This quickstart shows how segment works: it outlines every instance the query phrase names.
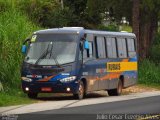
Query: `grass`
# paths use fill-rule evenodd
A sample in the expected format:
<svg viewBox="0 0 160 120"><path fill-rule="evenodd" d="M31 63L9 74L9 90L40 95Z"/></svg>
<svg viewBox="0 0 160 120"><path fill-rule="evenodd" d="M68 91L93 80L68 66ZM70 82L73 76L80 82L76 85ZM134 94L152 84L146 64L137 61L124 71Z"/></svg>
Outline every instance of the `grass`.
<svg viewBox="0 0 160 120"><path fill-rule="evenodd" d="M6 3L5 1L1 0L0 4L2 5L2 3L6 5L4 6L10 6L9 8L4 10L0 11L0 67L0 81L5 89L5 91L8 91L12 85L13 86L16 88L19 87L20 81L20 72L21 64L23 57L21 53L21 47L22 43L28 36L32 34L33 31L40 29L39 27L31 22L26 15L18 10L14 4L15 4L14 0L12 2L8 2Z"/></svg>
<svg viewBox="0 0 160 120"><path fill-rule="evenodd" d="M143 84L147 86L149 86L160 87L160 63L156 63L150 60L146 59L139 63L139 69L138 78L138 82L139 84Z"/></svg>
<svg viewBox="0 0 160 120"><path fill-rule="evenodd" d="M29 99L28 97L24 95L25 96L14 94L10 94L3 92L0 93L0 99L1 97L0 102L0 107L13 105L28 104L38 102L35 100Z"/></svg>
<svg viewBox="0 0 160 120"><path fill-rule="evenodd" d="M21 50L22 42L35 31L39 29L40 29L40 27L32 22L32 21L28 19L27 15L21 11L17 8L17 0L1 0L0 3L0 106L14 105L18 104L22 104L31 103L35 101L28 99L25 94L21 92L20 86L21 82L20 77L20 72L23 55L21 54Z"/></svg>
<svg viewBox="0 0 160 120"><path fill-rule="evenodd" d="M0 102L0 107L4 106L17 105L24 104L28 104L37 102L36 100L30 99L28 97L26 93L25 95L21 89L13 88L15 87L11 88L6 92L4 91L0 93L0 99L1 97Z"/></svg>

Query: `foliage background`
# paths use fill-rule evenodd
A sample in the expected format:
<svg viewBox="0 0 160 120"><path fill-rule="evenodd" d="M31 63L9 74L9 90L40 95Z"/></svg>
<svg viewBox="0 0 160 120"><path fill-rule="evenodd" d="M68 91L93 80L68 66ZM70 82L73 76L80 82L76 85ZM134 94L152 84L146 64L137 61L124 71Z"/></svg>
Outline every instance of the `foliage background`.
<svg viewBox="0 0 160 120"><path fill-rule="evenodd" d="M119 22L124 15L132 26L132 0L120 0L118 3L117 0L72 0L64 0L64 8L62 9L60 2L57 0L44 0L46 1L38 0L0 0L0 80L6 93L11 94L15 91L17 91L12 89L20 89L20 72L22 60L23 57L21 53L21 47L23 40L33 33L31 32L41 29L58 27L67 26L82 26L86 28L95 29L107 30L112 31L119 31L119 26L123 25ZM160 84L160 51L159 53L160 45L160 35L157 31L157 34L152 44L151 48L149 48L149 55L147 59L143 59L139 64L139 83L144 84ZM100 13L104 13L105 11L109 11L110 13L108 17L111 19L109 25L103 25L102 20L104 19ZM154 11L157 6L154 6L153 1L147 0L148 2L144 3L141 7L146 6L148 10ZM130 31L131 33L132 29L129 25L124 25L122 30ZM19 94L23 96L22 92Z"/></svg>
<svg viewBox="0 0 160 120"><path fill-rule="evenodd" d="M22 59L21 48L22 43L24 39L30 35L34 31L40 29L40 27L29 20L27 16L22 12L17 9L16 4L14 0L12 2L9 0L1 0L0 3L0 67L0 81L1 81L5 91L13 90L11 89L14 88L20 88L20 72Z"/></svg>

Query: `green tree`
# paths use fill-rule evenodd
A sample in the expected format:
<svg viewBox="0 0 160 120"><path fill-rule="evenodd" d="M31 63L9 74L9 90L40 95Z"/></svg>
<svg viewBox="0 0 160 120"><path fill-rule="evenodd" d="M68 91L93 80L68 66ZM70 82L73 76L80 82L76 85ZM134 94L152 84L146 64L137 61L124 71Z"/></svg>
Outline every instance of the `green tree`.
<svg viewBox="0 0 160 120"><path fill-rule="evenodd" d="M35 22L43 26L44 27L49 27L48 25L48 21L49 22L51 21L50 16L51 16L56 12L58 11L56 10L60 8L60 3L55 0L44 0L46 1L40 0L22 0L17 2L19 2L19 8L27 13L30 18Z"/></svg>
<svg viewBox="0 0 160 120"><path fill-rule="evenodd" d="M140 6L141 4L140 11L140 45L139 43L140 47L139 46L140 50L140 54L141 58L145 58L149 56L149 51L152 45L154 38L156 35L158 28L158 23L160 10L159 5L160 7L160 1L158 0L143 0L141 1L140 2Z"/></svg>
<svg viewBox="0 0 160 120"><path fill-rule="evenodd" d="M51 28L57 27L72 26L78 26L75 24L79 21L77 21L77 16L74 15L72 9L71 11L68 7L64 7L64 9L57 9L53 12L55 13L53 13L46 18L49 18L45 21L44 25L48 27L53 27Z"/></svg>
<svg viewBox="0 0 160 120"><path fill-rule="evenodd" d="M138 48L139 54L141 58L144 58L149 56L149 49L151 48L154 38L155 34L157 33L159 16L160 16L160 0L63 0L64 6L62 10L61 7L61 2L58 0L47 0L43 1L37 0L22 0L20 7L26 11L30 17L30 18L39 23L43 26L46 27L52 27L73 26L82 26L86 28L97 29L102 23L103 16L101 15L108 11L109 13L110 18L114 18L114 22L118 24L120 24L122 17L126 17L126 18L132 26L133 27L133 31L136 35L138 40Z"/></svg>
<svg viewBox="0 0 160 120"><path fill-rule="evenodd" d="M160 1L158 0L139 0L133 0L133 9L132 13L133 15L132 19L133 23L133 32L137 35L138 43L138 48L139 54L141 59L148 57L149 57L149 52L153 43L153 41L155 38L158 28L158 23L160 10L159 5L160 5Z"/></svg>
<svg viewBox="0 0 160 120"><path fill-rule="evenodd" d="M143 58L149 57L149 51L153 43L154 38L156 35L158 28L158 22L160 15L160 0L121 0L107 0L108 2L107 8L112 8L112 13L118 23L122 17L123 16L125 16L132 26L133 27L133 31L136 35L138 40L138 49L140 57L140 58L144 59ZM104 6L106 5L105 3Z"/></svg>
<svg viewBox="0 0 160 120"><path fill-rule="evenodd" d="M66 6L70 8L68 9L72 9L73 13L78 16L81 15L82 11L83 13L86 8L86 6L87 0L64 0L64 6Z"/></svg>

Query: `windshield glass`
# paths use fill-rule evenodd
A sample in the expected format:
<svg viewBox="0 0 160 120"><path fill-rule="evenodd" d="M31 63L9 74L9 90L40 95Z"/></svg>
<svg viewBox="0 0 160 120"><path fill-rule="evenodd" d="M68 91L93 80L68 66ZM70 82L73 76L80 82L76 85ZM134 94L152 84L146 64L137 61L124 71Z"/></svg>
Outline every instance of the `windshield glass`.
<svg viewBox="0 0 160 120"><path fill-rule="evenodd" d="M25 58L25 62L33 64L35 64L39 58L40 58L40 59L37 64L40 65L56 65L55 59L57 60L59 64L64 64L72 62L76 61L75 60L76 55L77 41L77 35L72 35L64 34L66 35L60 34L44 34L42 35L34 35L31 40L31 44L29 45L29 49L26 57ZM41 58L41 56L45 53L48 53L43 57Z"/></svg>

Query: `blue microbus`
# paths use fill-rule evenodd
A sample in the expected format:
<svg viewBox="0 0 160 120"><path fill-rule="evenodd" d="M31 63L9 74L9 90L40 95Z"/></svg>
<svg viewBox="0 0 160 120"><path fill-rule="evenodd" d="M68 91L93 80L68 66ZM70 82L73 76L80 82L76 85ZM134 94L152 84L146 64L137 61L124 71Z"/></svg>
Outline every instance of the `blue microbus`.
<svg viewBox="0 0 160 120"><path fill-rule="evenodd" d="M21 71L22 87L23 91L28 94L28 97L32 98L36 98L39 93L72 93L77 99L81 99L88 93L94 91L103 90L107 90L109 95L113 96L121 94L123 88L126 88L133 85L137 83L137 57L136 38L135 34L131 33L123 32L113 32L92 30L88 30L81 27L64 27L62 28L58 28L43 30L38 31L34 32L32 36L24 41L22 48L22 52L25 54L25 58L23 62Z"/></svg>

